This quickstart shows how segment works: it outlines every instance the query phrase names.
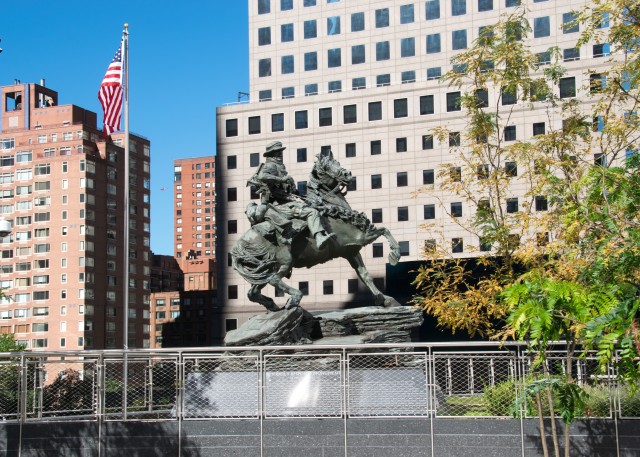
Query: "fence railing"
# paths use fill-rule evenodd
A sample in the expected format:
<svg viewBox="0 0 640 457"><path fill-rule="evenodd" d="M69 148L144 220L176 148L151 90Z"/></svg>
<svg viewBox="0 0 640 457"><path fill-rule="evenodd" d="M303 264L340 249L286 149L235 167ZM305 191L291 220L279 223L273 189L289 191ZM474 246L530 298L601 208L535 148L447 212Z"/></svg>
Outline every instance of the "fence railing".
<svg viewBox="0 0 640 457"><path fill-rule="evenodd" d="M517 403L527 382L539 376L540 370L522 344L465 343L441 344L416 343L375 345L214 348L174 350L31 352L0 354L0 420L21 422L61 420L184 420L261 418L462 417L529 417L537 413L526 401ZM572 376L590 395L581 417L640 418L640 394L617 382L615 370L610 366L602 370L596 359L588 356L572 360ZM551 375L561 375L567 371L566 361L561 352L549 352L545 371Z"/></svg>

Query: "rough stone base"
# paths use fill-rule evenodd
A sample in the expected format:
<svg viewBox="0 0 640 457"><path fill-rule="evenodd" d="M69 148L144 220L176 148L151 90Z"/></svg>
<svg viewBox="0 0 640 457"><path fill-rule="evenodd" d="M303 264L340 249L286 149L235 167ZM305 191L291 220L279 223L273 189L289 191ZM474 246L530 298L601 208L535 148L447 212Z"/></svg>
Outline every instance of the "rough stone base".
<svg viewBox="0 0 640 457"><path fill-rule="evenodd" d="M415 307L403 306L386 308L372 306L338 311L314 313L313 315L300 308L286 309L254 316L241 327L228 333L225 339L225 346L253 346L303 344L349 344L410 342L412 330L420 327L423 321L421 309Z"/></svg>

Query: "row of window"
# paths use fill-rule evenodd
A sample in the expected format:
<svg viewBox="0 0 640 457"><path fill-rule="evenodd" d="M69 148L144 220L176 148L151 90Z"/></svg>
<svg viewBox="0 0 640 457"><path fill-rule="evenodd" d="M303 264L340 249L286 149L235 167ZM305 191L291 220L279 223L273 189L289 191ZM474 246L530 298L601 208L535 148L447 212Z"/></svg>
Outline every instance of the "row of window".
<svg viewBox="0 0 640 457"><path fill-rule="evenodd" d="M416 18L416 4L409 2L400 6L398 10L399 15L398 20L398 24L407 24L415 22ZM445 4L444 0L427 0L425 3L425 19L430 20L439 19L441 16L441 3ZM375 28L383 28L389 26L389 8L381 8L375 10ZM450 0L450 6L451 16L459 16L467 14L467 0ZM359 31L364 30L365 26L364 19L364 13L353 13L351 16L351 31ZM257 0L257 10L259 15L268 14L272 12L272 0ZM494 0L477 0L477 12L484 12L494 10ZM294 0L279 0L280 11L288 11L293 9ZM521 0L504 0L504 5L506 8L520 6ZM303 0L303 7L309 7L318 5L316 0ZM326 4L337 3L341 0L326 0ZM533 0L534 3L541 3L549 0ZM274 6L277 0L273 0ZM355 20L352 18L356 16Z"/></svg>
<svg viewBox="0 0 640 457"><path fill-rule="evenodd" d="M267 14L271 12L272 1L275 3L277 0L257 0L257 8L258 14ZM294 0L279 0L280 10L285 11L292 10L294 6ZM317 5L317 0L303 0L302 7L311 7ZM339 0L326 0L326 4L338 3L341 1Z"/></svg>
<svg viewBox="0 0 640 457"><path fill-rule="evenodd" d="M358 293L360 289L360 281L357 279L347 279L347 293L352 294ZM324 280L322 288L323 290L323 295L334 295L334 280ZM229 285L227 291L227 295L229 299L238 299L238 286L234 285ZM300 290L304 296L309 295L309 281L302 281L298 283L298 290ZM372 279L376 287L381 290L384 290L384 278L377 277ZM284 297L284 293L281 289L276 289L275 297ZM403 249L408 249L408 242L401 242L401 253ZM226 331L230 330L228 327Z"/></svg>
<svg viewBox="0 0 640 457"><path fill-rule="evenodd" d="M463 206L462 202L450 202L448 214L450 217L459 218L463 217ZM533 200L533 206L536 212L543 212L548 210L548 204L546 196L535 196ZM505 208L507 213L519 213L520 200L517 196L512 198L507 198ZM423 207L423 220L432 220L436 218L436 208L435 204L425 204ZM409 206L396 207L397 216L395 221L399 222L406 222L410 220L409 215ZM372 209L371 220L374 223L383 223L383 208ZM227 220L227 229L229 234L234 234L238 232L238 227L237 220ZM381 184L381 175L372 175L372 189L380 188ZM406 173L404 173L404 183L398 187L406 186Z"/></svg>
<svg viewBox="0 0 640 457"><path fill-rule="evenodd" d="M576 84L575 77L566 77L559 80L559 97L564 98L576 97ZM373 101L367 103L367 116L366 121L380 121L384 119L383 101ZM436 113L435 95L425 95L419 97L419 115L430 115ZM400 98L393 100L393 119L409 117L410 111L408 98ZM358 123L358 104L350 104L342 106L342 125ZM461 92L455 91L446 93L446 112L452 112L461 111ZM325 127L334 125L333 107L325 107L318 110L318 127ZM309 128L309 110L299 110L294 112L294 129L304 129ZM281 132L285 130L285 113L273 113L270 118L271 123L270 128L271 132ZM248 135L262 134L262 116L250 116L247 121ZM518 94L507 90L502 90L499 96L501 105L513 105L518 103ZM225 137L235 137L239 134L237 117L225 120ZM489 93L485 90L477 90L476 94L481 107L489 107Z"/></svg>

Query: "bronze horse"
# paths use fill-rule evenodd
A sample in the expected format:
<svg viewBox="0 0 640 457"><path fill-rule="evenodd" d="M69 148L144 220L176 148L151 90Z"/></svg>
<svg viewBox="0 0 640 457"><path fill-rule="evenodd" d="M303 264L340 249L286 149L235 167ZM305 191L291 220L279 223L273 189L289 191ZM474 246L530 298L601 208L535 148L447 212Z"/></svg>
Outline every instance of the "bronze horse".
<svg viewBox="0 0 640 457"><path fill-rule="evenodd" d="M285 283L282 279L290 277L293 268L309 268L336 258L345 258L373 295L375 306L400 306L395 299L382 293L375 285L372 277L364 265L360 250L381 236L387 239L391 249L388 258L392 265L396 265L400 257L399 245L387 228L374 226L363 213L352 210L345 198L347 186L352 179L351 172L341 167L339 162L330 154L318 156L311 173L308 185L307 204L316 208L321 214L328 227L327 232L334 234L333 239L320 249L302 221L296 220L286 228L286 233L272 221L277 219L277 206L266 209L267 215L265 219L265 208L253 203L248 205L246 212L253 225L234 245L231 252L233 266L245 280L252 284L247 296L251 301L262 304L269 311L281 310L272 299L262 294L261 290L268 284L290 295L285 308L298 307L303 295L301 291ZM273 216L272 220L267 216L270 211Z"/></svg>

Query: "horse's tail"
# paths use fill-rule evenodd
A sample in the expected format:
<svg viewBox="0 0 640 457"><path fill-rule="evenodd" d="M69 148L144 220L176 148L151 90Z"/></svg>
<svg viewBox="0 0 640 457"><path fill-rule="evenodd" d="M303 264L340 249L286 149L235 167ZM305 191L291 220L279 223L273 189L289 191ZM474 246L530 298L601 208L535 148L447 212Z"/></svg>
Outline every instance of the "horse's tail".
<svg viewBox="0 0 640 457"><path fill-rule="evenodd" d="M241 238L234 245L231 251L232 261L232 265L245 280L252 284L267 284L280 267L279 263L276 259L270 244L254 243Z"/></svg>

